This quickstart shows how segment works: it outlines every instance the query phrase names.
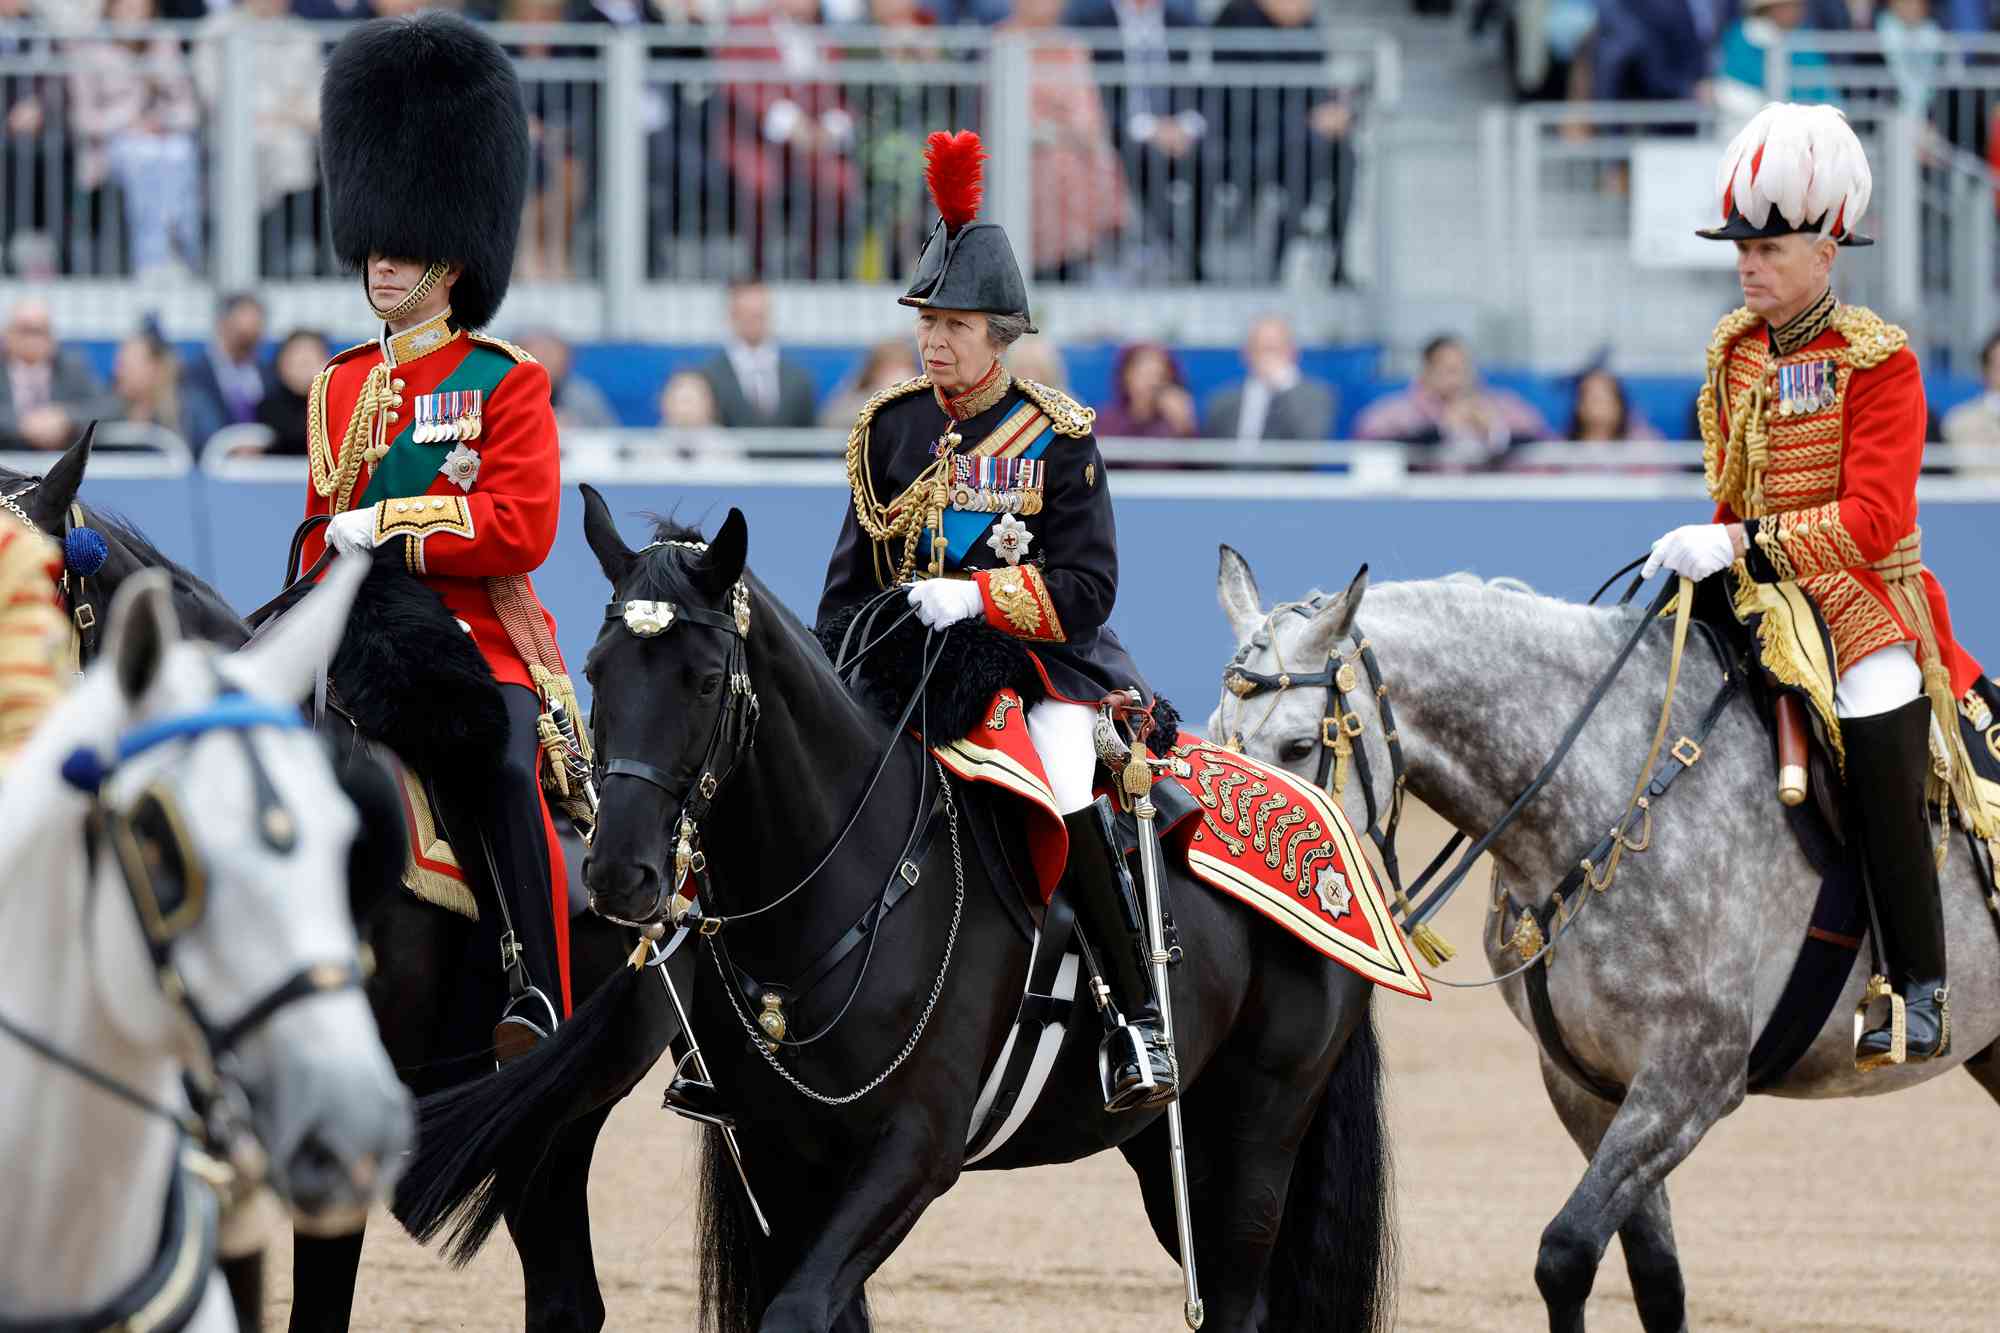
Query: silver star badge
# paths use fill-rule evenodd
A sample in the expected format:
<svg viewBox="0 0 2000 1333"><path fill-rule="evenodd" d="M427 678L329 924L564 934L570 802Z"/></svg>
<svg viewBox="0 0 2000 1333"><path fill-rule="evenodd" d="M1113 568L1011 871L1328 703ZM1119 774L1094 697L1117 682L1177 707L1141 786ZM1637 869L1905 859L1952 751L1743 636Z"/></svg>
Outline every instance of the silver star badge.
<svg viewBox="0 0 2000 1333"><path fill-rule="evenodd" d="M1337 918L1347 913L1352 907L1352 894L1346 876L1330 866L1321 870L1316 878L1314 889L1323 910L1331 917Z"/></svg>
<svg viewBox="0 0 2000 1333"><path fill-rule="evenodd" d="M1014 514L1002 514L995 523L985 542L996 556L1011 566L1018 565L1034 539L1026 524Z"/></svg>
<svg viewBox="0 0 2000 1333"><path fill-rule="evenodd" d="M438 469L439 473L468 493L472 488L481 465L481 455L463 443L459 443L449 452Z"/></svg>

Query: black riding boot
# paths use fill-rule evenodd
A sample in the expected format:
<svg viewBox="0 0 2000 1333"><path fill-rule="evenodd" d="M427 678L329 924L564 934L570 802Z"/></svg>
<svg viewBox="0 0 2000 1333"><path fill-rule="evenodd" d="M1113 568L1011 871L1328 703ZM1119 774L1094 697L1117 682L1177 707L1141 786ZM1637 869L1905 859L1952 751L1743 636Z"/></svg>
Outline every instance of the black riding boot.
<svg viewBox="0 0 2000 1333"><path fill-rule="evenodd" d="M1147 952L1144 924L1130 870L1115 850L1112 808L1108 798L1100 797L1091 806L1063 817L1069 834L1069 860L1061 887L1068 892L1116 1006L1118 1022L1104 1039L1100 1055L1107 1091L1107 1111L1124 1111L1171 1101L1178 1093L1177 1065L1163 1028Z"/></svg>
<svg viewBox="0 0 2000 1333"><path fill-rule="evenodd" d="M510 727L506 757L481 802L471 802L456 782L432 783L441 800L447 833L480 908L480 925L494 945L507 986L508 999L493 1032L496 1060L503 1064L531 1050L556 1030L561 1010L561 990L548 845L539 784L538 697L522 686L502 685Z"/></svg>
<svg viewBox="0 0 2000 1333"><path fill-rule="evenodd" d="M1864 864L1882 928L1882 945L1893 985L1906 1001L1906 1057L1911 1063L1941 1057L1949 1050L1945 943L1939 882L1925 807L1925 791L1930 768L1931 703L1921 697L1889 713L1841 720L1847 775ZM1856 1059L1886 1058L1891 1049L1892 1031L1887 1022L1862 1034Z"/></svg>

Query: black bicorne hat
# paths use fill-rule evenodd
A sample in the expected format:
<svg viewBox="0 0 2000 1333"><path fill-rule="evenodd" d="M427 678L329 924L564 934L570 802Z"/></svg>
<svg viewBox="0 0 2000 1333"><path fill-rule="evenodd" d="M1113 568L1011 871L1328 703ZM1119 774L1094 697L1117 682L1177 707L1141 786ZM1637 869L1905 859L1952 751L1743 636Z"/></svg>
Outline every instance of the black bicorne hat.
<svg viewBox="0 0 2000 1333"><path fill-rule="evenodd" d="M1732 210L1726 222L1718 227L1698 229L1696 234L1705 239L1729 241L1777 237L1794 234L1824 234L1843 247L1858 247L1874 245L1873 239L1847 230L1823 230L1824 217L1805 220L1799 225L1790 224L1777 210L1773 208L1764 227L1758 228L1739 211Z"/></svg>
<svg viewBox="0 0 2000 1333"><path fill-rule="evenodd" d="M432 12L409 17L369 21L352 31L334 50L325 73L321 96L321 155L332 244L342 262L358 270L372 254L464 266L450 301L457 322L476 329L492 321L509 287L525 199L530 148L525 108L513 63L492 37L460 17Z"/></svg>
<svg viewBox="0 0 2000 1333"><path fill-rule="evenodd" d="M1029 320L1028 332L1037 332L1030 316L1025 282L1005 231L998 224L974 222L982 193L983 147L974 131L932 133L926 149L926 180L940 215L919 258L912 285L900 301L903 305L1016 316Z"/></svg>

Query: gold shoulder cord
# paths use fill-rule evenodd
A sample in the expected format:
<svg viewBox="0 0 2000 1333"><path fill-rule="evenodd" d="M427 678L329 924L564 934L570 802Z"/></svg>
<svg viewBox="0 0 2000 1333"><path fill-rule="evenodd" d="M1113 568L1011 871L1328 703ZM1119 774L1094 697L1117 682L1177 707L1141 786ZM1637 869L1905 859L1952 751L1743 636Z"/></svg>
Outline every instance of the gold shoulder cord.
<svg viewBox="0 0 2000 1333"><path fill-rule="evenodd" d="M318 374L309 394L308 423L309 474L316 494L332 501L332 513L346 512L363 462L377 463L388 448L372 444L373 428L378 414L394 398L389 366L385 363L371 367L358 395L340 447L337 469L333 464L325 417L325 400L334 366L330 365Z"/></svg>
<svg viewBox="0 0 2000 1333"><path fill-rule="evenodd" d="M915 568L919 535L927 527L934 527L947 503L951 450L944 451L896 498L885 506L876 496L867 448L873 419L880 410L893 401L931 387L926 375L878 391L860 410L848 438L845 461L857 522L863 531L879 548L902 538L903 551L893 582L907 581ZM932 572L941 572L935 559ZM878 549L877 577L881 579Z"/></svg>

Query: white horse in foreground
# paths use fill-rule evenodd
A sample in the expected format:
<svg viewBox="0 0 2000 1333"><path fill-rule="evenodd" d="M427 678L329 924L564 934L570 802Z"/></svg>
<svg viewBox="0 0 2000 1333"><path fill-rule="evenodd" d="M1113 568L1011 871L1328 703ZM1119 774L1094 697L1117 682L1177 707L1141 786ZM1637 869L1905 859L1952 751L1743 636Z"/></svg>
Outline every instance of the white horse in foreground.
<svg viewBox="0 0 2000 1333"><path fill-rule="evenodd" d="M0 1284L0 1326L228 1330L237 1325L213 1262L216 1203L207 1188L184 1174L185 1071L235 1088L269 1164L269 1182L304 1224L352 1229L388 1187L413 1134L410 1102L381 1046L359 982L358 942L348 909L347 862L358 822L318 741L294 710L337 642L367 561L345 561L282 627L232 657L179 637L165 574L135 576L115 600L102 657L27 744L0 790Z"/></svg>

